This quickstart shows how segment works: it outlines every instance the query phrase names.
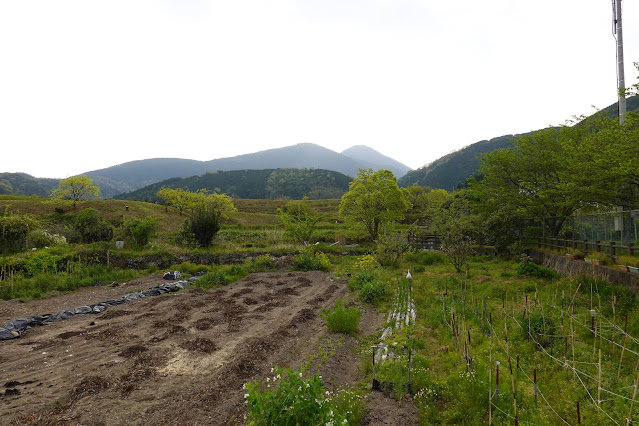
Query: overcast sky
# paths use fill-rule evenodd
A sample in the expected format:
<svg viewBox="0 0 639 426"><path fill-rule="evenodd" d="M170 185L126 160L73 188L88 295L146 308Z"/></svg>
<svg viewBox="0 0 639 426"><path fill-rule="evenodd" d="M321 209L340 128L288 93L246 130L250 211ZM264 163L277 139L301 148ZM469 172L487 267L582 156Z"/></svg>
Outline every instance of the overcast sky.
<svg viewBox="0 0 639 426"><path fill-rule="evenodd" d="M611 0L241 0L11 1L0 1L0 172L25 172L35 176L61 178L138 159L168 157L208 160L309 142L340 152L353 145L366 145L415 169L480 140L557 125L575 115L591 113L616 101L616 66ZM623 27L627 85L638 82L633 62L639 62L639 1L624 1Z"/></svg>

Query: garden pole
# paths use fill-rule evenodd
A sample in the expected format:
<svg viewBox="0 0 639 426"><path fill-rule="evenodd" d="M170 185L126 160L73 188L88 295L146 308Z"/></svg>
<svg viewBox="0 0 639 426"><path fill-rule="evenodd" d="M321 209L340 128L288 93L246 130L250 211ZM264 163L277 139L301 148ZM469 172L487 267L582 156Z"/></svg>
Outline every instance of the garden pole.
<svg viewBox="0 0 639 426"><path fill-rule="evenodd" d="M499 392L499 370L500 362L498 361L496 361L496 383L495 396L495 400L496 404L498 402Z"/></svg>
<svg viewBox="0 0 639 426"><path fill-rule="evenodd" d="M534 382L534 394L535 406L537 409L538 405L538 393L537 380L536 369L533 370Z"/></svg>
<svg viewBox="0 0 639 426"><path fill-rule="evenodd" d="M622 346L622 350L621 352L618 370L618 378L620 377L620 373L622 364L623 356L624 356L626 340L627 336L627 320L628 316L626 315L625 319L624 334L624 338Z"/></svg>
<svg viewBox="0 0 639 426"><path fill-rule="evenodd" d="M636 397L638 384L639 380L639 376L638 376L634 384L634 388L633 395L627 420L628 425L632 424L632 414L634 403Z"/></svg>
<svg viewBox="0 0 639 426"><path fill-rule="evenodd" d="M580 409L579 401L578 400L576 404L577 410L577 424L581 424L581 420Z"/></svg>
<svg viewBox="0 0 639 426"><path fill-rule="evenodd" d="M600 396L601 390L601 349L599 349L599 353L598 372L598 386L597 401L597 405L600 410L601 408L601 394Z"/></svg>
<svg viewBox="0 0 639 426"><path fill-rule="evenodd" d="M492 341L491 341L489 349L489 379L488 383L489 387L488 389L489 421L489 426L492 426L492 396L491 389L492 383L491 385L492 377Z"/></svg>

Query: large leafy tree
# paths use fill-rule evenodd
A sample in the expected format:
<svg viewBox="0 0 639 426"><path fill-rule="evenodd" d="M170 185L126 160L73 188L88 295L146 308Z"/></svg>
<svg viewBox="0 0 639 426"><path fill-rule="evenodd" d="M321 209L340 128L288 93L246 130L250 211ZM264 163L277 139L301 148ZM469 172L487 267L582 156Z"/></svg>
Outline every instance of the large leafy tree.
<svg viewBox="0 0 639 426"><path fill-rule="evenodd" d="M396 179L392 172L386 169L381 169L374 172L372 169L359 169L358 177L350 183L348 192L342 196L339 208L339 216L347 221L362 224L366 229L371 239L376 240L381 226L385 224L403 219L405 212L412 206L405 196L405 192L398 187Z"/></svg>
<svg viewBox="0 0 639 426"><path fill-rule="evenodd" d="M51 191L51 198L60 200L64 200L72 203L74 210L76 207L77 202L98 197L99 195L99 187L94 185L92 179L85 175L80 175L67 178L60 181L59 186Z"/></svg>
<svg viewBox="0 0 639 426"><path fill-rule="evenodd" d="M190 210L190 218L185 221L182 232L184 239L196 241L200 246L207 247L211 244L213 238L221 228L220 218L224 217L228 217L228 213L236 211L231 198L225 194L209 194L204 190L197 192L186 191L182 189L161 188L156 194L168 204L177 207L181 215L184 210Z"/></svg>
<svg viewBox="0 0 639 426"><path fill-rule="evenodd" d="M587 133L582 128L566 127L550 128L534 132L520 137L513 141L514 147L490 152L482 158L483 165L479 172L483 175L483 180L471 184L472 195L486 214L505 208L512 214L528 217L544 218L552 234L557 235L567 217L586 204L574 175L576 168L574 159Z"/></svg>

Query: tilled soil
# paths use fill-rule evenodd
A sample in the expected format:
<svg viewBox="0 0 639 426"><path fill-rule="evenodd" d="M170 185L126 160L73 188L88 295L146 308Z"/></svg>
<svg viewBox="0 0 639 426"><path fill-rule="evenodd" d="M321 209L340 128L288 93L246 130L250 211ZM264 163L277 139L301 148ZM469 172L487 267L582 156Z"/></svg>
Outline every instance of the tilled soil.
<svg viewBox="0 0 639 426"><path fill-rule="evenodd" d="M193 287L173 294L143 299L109 309L98 315L82 315L27 330L20 338L0 342L0 424L30 424L155 425L242 424L245 411L242 385L250 380L263 379L274 364L296 368L329 339L334 344L341 338L328 332L320 315L323 308L331 307L337 299L349 299L346 283L320 272L256 273L223 288L208 291ZM25 303L0 301L0 324L19 317L48 313L106 300L162 283L158 274L122 285L90 288L68 295ZM347 336L321 370L326 387L332 389L360 381L359 357L354 351L358 344L355 337ZM384 320L375 310L364 309L361 327L363 334L374 333ZM382 417L393 414L385 411L381 417L370 418L368 424L389 424Z"/></svg>

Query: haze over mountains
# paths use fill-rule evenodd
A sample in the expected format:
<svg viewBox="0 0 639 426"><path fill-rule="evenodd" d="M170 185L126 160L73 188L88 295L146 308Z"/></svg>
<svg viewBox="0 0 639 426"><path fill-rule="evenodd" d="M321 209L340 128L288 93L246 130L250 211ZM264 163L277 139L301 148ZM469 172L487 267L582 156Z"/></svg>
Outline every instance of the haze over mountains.
<svg viewBox="0 0 639 426"><path fill-rule="evenodd" d="M103 169L84 173L94 179L94 183L101 186L103 197L108 198L120 193L132 191L167 179L178 177L189 177L217 171L275 169L282 168L317 169L332 170L352 177L357 176L359 168L370 168L374 169L387 168L397 176L402 176L411 169L405 165L366 146L356 146L339 153L312 143L301 143L296 145L226 158L202 161L173 158L156 158L129 162Z"/></svg>

